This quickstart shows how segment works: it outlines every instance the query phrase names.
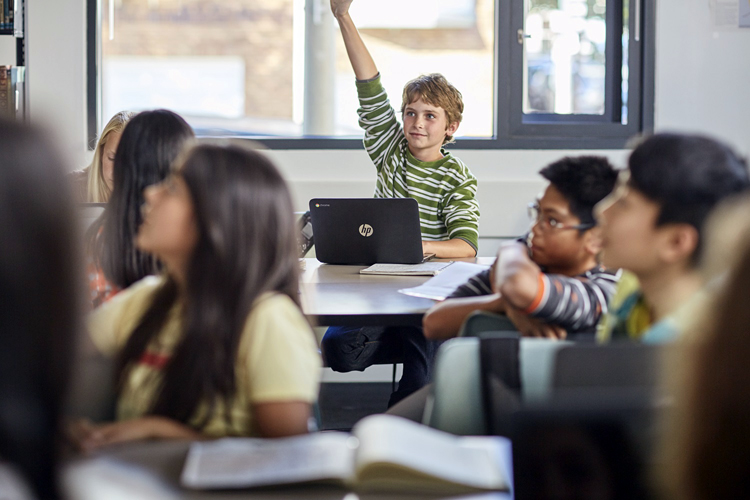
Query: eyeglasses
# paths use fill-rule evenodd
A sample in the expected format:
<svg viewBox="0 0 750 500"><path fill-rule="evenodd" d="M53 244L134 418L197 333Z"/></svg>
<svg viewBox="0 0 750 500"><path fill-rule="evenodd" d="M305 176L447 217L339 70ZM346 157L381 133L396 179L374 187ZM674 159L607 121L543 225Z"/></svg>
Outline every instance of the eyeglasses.
<svg viewBox="0 0 750 500"><path fill-rule="evenodd" d="M539 224L542 229L562 230L566 229L581 230L586 230L595 227L596 223L587 223L575 225L567 225L553 217L541 213L539 204L536 202L532 202L527 205L528 214L532 222Z"/></svg>

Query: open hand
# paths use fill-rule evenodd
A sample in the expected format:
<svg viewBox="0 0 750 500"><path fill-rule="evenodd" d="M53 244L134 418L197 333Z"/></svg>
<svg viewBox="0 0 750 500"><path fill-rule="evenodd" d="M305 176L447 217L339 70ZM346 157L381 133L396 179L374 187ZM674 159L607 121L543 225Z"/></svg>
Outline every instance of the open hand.
<svg viewBox="0 0 750 500"><path fill-rule="evenodd" d="M347 14L350 6L353 0L330 0L331 9L334 16L337 17Z"/></svg>
<svg viewBox="0 0 750 500"><path fill-rule="evenodd" d="M511 320L519 331L524 337L530 337L545 338L557 340L564 340L567 336L567 331L559 326L546 323L530 317L511 305L506 303L505 310L506 314Z"/></svg>

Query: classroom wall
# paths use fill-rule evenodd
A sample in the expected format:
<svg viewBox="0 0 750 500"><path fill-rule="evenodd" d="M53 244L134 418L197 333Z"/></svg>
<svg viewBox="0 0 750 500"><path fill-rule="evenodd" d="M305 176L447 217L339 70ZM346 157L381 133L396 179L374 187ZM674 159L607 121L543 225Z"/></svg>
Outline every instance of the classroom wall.
<svg viewBox="0 0 750 500"><path fill-rule="evenodd" d="M85 0L26 0L28 21L27 38L27 57L28 105L31 121L49 128L56 133L63 152L69 156L69 162L74 169L85 167L87 163L86 85L85 76L86 51L85 46L86 27L85 12Z"/></svg>
<svg viewBox="0 0 750 500"><path fill-rule="evenodd" d="M713 27L709 1L657 0L657 13L655 121L657 130L700 131L725 138L745 154L750 153L750 94L747 90L750 74L747 56L750 51L750 29L717 31ZM85 29L84 0L41 0L29 3L30 100L32 121L53 121L65 141L77 166L85 165L87 158L85 143ZM479 198L482 207L481 236L486 237L508 237L519 233L526 226L525 205L541 188L536 172L547 163L565 154L582 154L582 151L548 151L526 150L466 151L458 152L480 180ZM278 162L290 181L295 194L296 209L302 210L312 196L370 196L375 178L364 151L337 150L333 151L274 151L270 153ZM618 165L624 165L626 151L597 151L608 156Z"/></svg>
<svg viewBox="0 0 750 500"><path fill-rule="evenodd" d="M0 39L0 65L15 65L16 50L15 39L10 36L2 36Z"/></svg>

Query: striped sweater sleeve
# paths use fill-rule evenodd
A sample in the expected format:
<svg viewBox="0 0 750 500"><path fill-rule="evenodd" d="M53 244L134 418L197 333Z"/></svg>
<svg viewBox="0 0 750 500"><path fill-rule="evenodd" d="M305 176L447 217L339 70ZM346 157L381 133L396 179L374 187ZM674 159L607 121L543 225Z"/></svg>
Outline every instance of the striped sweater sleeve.
<svg viewBox="0 0 750 500"><path fill-rule="evenodd" d="M539 286L537 296L529 308L525 312L531 316L563 327L570 333L594 333L598 322L602 315L607 313L607 305L614 292L618 278L615 274L602 270L596 270L577 277L569 277L560 275L540 273Z"/></svg>
<svg viewBox="0 0 750 500"><path fill-rule="evenodd" d="M487 269L474 276L470 277L468 281L457 288L446 298L450 299L454 298L471 297L489 295L493 294L490 281L490 269Z"/></svg>
<svg viewBox="0 0 750 500"><path fill-rule="evenodd" d="M371 80L356 82L357 89L360 106L358 110L359 124L364 131L364 145L368 154L375 165L379 173L385 165L385 160L391 155L394 148L398 148L401 141L405 140L402 125L398 122L395 112L381 83L379 75Z"/></svg>
<svg viewBox="0 0 750 500"><path fill-rule="evenodd" d="M476 252L478 245L478 226L480 213L478 202L476 198L477 184L476 178L466 169L466 175L462 182L450 192L446 198L443 210L443 219L450 239L462 239L471 245Z"/></svg>

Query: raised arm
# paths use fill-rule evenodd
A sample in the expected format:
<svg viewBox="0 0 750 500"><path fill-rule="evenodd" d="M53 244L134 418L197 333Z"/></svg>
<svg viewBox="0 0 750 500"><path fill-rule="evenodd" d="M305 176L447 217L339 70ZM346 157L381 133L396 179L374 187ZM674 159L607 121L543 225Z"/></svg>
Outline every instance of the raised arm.
<svg viewBox="0 0 750 500"><path fill-rule="evenodd" d="M349 14L349 10L352 0L331 0L330 3L333 14L338 21L348 56L355 74L356 80L368 80L373 78L378 74L378 70L373 59L359 34L355 25Z"/></svg>

